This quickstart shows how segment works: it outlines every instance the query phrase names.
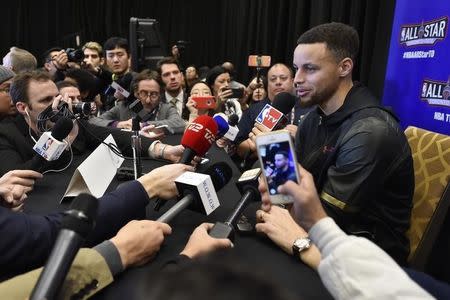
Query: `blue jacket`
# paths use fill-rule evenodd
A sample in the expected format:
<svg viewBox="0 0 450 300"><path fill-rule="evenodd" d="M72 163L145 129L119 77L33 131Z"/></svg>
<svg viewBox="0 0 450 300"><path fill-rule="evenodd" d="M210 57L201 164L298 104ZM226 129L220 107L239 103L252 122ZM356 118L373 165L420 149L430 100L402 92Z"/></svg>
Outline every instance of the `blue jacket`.
<svg viewBox="0 0 450 300"><path fill-rule="evenodd" d="M50 252L57 237L63 213L54 213L42 216L13 212L0 206L0 280L31 270L44 264ZM106 194L99 199L98 215L95 228L87 239L86 246L93 246L106 239L113 237L121 227L131 220L136 219L141 219L145 217L145 208L149 201L148 195L142 185L138 181L133 181L110 193Z"/></svg>

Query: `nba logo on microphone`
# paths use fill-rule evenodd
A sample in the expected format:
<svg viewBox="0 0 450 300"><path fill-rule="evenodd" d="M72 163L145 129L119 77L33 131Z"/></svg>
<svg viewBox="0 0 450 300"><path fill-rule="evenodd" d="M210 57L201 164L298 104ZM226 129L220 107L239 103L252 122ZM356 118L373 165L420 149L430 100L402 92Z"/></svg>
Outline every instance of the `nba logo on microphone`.
<svg viewBox="0 0 450 300"><path fill-rule="evenodd" d="M283 116L282 112L281 112L270 105L266 104L265 106L258 116L255 121L260 124L261 124L270 130L271 130L276 126L278 122Z"/></svg>

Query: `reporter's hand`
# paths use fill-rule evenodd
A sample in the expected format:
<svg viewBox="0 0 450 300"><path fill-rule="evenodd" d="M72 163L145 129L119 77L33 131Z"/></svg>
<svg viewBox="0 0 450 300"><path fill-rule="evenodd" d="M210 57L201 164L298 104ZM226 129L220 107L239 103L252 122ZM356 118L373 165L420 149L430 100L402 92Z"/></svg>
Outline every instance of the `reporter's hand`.
<svg viewBox="0 0 450 300"><path fill-rule="evenodd" d="M196 228L191 235L184 249L180 254L185 255L192 258L207 254L213 251L220 249L229 248L233 247L232 242L228 239L219 239L209 236L208 231L213 227L213 223L203 223Z"/></svg>
<svg viewBox="0 0 450 300"><path fill-rule="evenodd" d="M143 186L147 192L150 198L157 197L164 199L172 199L178 195L178 191L175 184L174 180L183 173L187 171L194 171L194 167L183 164L170 164L154 169L145 175L141 176L138 180Z"/></svg>
<svg viewBox="0 0 450 300"><path fill-rule="evenodd" d="M256 145L256 138L259 134L260 135L265 132L270 132L270 130L264 126L258 123L255 123L253 129L252 127L252 131L249 133L249 137L254 145ZM255 147L256 149L256 146Z"/></svg>
<svg viewBox="0 0 450 300"><path fill-rule="evenodd" d="M67 54L64 50L60 50L53 58L52 61L56 68L62 70L66 69L67 68L68 58Z"/></svg>
<svg viewBox="0 0 450 300"><path fill-rule="evenodd" d="M219 101L222 103L226 102L232 95L232 90L228 87L223 87L225 88L221 88L218 92L218 94L217 96Z"/></svg>
<svg viewBox="0 0 450 300"><path fill-rule="evenodd" d="M186 102L186 107L187 107L190 113L190 114L197 115L198 115L197 103L191 98L193 97L189 97L187 103Z"/></svg>
<svg viewBox="0 0 450 300"><path fill-rule="evenodd" d="M164 137L165 136L164 131L159 130L155 130L156 125L150 124L152 125L149 125L142 127L139 133L141 135L151 139L160 139Z"/></svg>
<svg viewBox="0 0 450 300"><path fill-rule="evenodd" d="M166 159L172 162L177 163L181 158L185 149L182 145L178 145L174 146L168 144L164 150L163 157L161 158Z"/></svg>
<svg viewBox="0 0 450 300"><path fill-rule="evenodd" d="M287 209L286 209L273 205L268 211L258 210L256 212L256 218L258 222L255 226L256 231L266 234L270 239L287 253L292 255L292 246L294 241L298 238L308 236L304 229L299 226L292 217Z"/></svg>
<svg viewBox="0 0 450 300"><path fill-rule="evenodd" d="M122 129L127 129L131 130L132 128L132 119L127 120L118 122L116 127Z"/></svg>
<svg viewBox="0 0 450 300"><path fill-rule="evenodd" d="M13 210L18 211L22 210L24 201L27 197L26 193L30 192L33 188L36 179L42 178L42 174L35 171L29 170L15 170L5 173L0 179L0 197L2 198L1 205Z"/></svg>
<svg viewBox="0 0 450 300"><path fill-rule="evenodd" d="M284 184L278 187L278 191L282 194L291 195L294 199L292 210L293 215L297 222L308 231L317 222L323 218L327 217L327 215L323 208L322 204L320 200L314 183L313 176L298 163L299 174L300 172L299 184L292 181L288 181Z"/></svg>
<svg viewBox="0 0 450 300"><path fill-rule="evenodd" d="M298 126L292 124L288 124L285 128L287 130L288 130L292 138L295 138L297 131Z"/></svg>
<svg viewBox="0 0 450 300"><path fill-rule="evenodd" d="M154 221L145 220L137 221L135 220L130 222L120 229L116 236L109 240L116 246L121 258L123 267L126 268L132 266L137 266L145 264L153 258L159 250L164 240L164 236L171 234L172 230L168 224Z"/></svg>
<svg viewBox="0 0 450 300"><path fill-rule="evenodd" d="M307 235L306 231L295 222L288 210L273 205L268 212L259 209L256 213L256 219L260 222L255 225L256 232L261 232L265 234L276 244L288 254L292 255L293 251L292 247L295 240L299 238L306 237ZM313 269L317 269L321 259L321 255L318 249L314 244L309 249L305 250L300 253L300 257L302 261Z"/></svg>

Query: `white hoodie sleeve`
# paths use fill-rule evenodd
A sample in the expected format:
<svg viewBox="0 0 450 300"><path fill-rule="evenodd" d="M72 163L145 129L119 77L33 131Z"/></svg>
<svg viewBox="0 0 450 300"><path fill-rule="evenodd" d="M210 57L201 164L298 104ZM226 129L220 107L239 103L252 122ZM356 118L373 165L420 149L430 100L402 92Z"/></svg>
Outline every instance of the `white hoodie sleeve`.
<svg viewBox="0 0 450 300"><path fill-rule="evenodd" d="M323 283L335 299L435 299L415 283L396 263L387 253L370 241L364 238L348 235L341 230L332 219L328 217L321 220L314 225L309 232L310 238L320 250L322 257L318 269L319 274Z"/></svg>

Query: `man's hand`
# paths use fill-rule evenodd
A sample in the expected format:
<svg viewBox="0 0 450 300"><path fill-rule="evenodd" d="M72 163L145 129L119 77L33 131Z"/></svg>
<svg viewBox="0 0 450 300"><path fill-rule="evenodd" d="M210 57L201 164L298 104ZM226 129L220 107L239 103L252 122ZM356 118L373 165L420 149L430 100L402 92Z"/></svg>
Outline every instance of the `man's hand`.
<svg viewBox="0 0 450 300"><path fill-rule="evenodd" d="M176 197L178 193L174 180L183 173L187 171L194 171L194 167L183 164L170 164L152 170L151 172L138 178L138 180L143 186L147 192L150 198L157 197L167 200Z"/></svg>
<svg viewBox="0 0 450 300"><path fill-rule="evenodd" d="M288 210L273 205L268 212L259 209L256 213L256 218L259 223L255 225L256 232L261 232L267 235L270 239L287 253L291 255L294 253L292 248L293 244L296 239L306 237L307 235L306 231L295 222ZM300 255L301 260L312 268L317 269L321 258L321 254L316 246L312 245L309 249L301 252Z"/></svg>
<svg viewBox="0 0 450 300"><path fill-rule="evenodd" d="M213 223L203 223L196 228L191 235L184 249L180 254L185 255L191 258L206 254L219 249L229 248L233 247L232 242L228 239L219 239L209 236L208 231L213 227Z"/></svg>
<svg viewBox="0 0 450 300"><path fill-rule="evenodd" d="M137 266L145 264L153 258L159 250L164 240L164 236L171 234L172 230L170 226L164 223L146 220L137 221L135 220L130 222L120 229L116 236L109 240L116 246L121 258L123 267L126 268L132 266Z"/></svg>
<svg viewBox="0 0 450 300"><path fill-rule="evenodd" d="M67 68L68 58L67 54L64 50L60 50L53 58L52 56L52 61L55 67L60 70L63 70Z"/></svg>
<svg viewBox="0 0 450 300"><path fill-rule="evenodd" d="M252 131L249 134L249 138L250 138L254 145L256 145L256 138L259 134L260 135L265 132L270 132L270 130L266 127L265 126L258 123L255 123L253 129L252 127Z"/></svg>
<svg viewBox="0 0 450 300"><path fill-rule="evenodd" d="M261 232L267 235L272 241L289 254L292 254L292 246L294 241L298 238L308 236L304 229L299 226L293 219L288 210L274 205L270 209L269 211L258 210L256 213L256 218L259 223L255 225L256 232Z"/></svg>
<svg viewBox="0 0 450 300"><path fill-rule="evenodd" d="M292 138L295 138L297 131L298 126L292 124L288 124L285 128L287 130L288 130Z"/></svg>
<svg viewBox="0 0 450 300"><path fill-rule="evenodd" d="M293 207L291 211L297 223L307 231L317 222L321 219L327 217L326 213L323 208L315 187L313 178L311 174L298 163L299 174L300 172L299 184L292 181L288 181L284 184L278 187L278 191L282 194L291 195L294 199ZM263 180L260 179L259 190L262 196L262 204L261 209L267 212L270 211L271 207L270 197L266 186Z"/></svg>
<svg viewBox="0 0 450 300"><path fill-rule="evenodd" d="M36 179L42 178L42 174L35 171L29 170L15 170L5 173L0 179L0 195L3 200L1 204L6 207L10 208L13 210L21 210L23 207L23 203L27 196L26 193L30 192L33 188Z"/></svg>
<svg viewBox="0 0 450 300"><path fill-rule="evenodd" d="M141 135L148 138L153 139L160 139L164 137L165 136L164 131L159 130L155 130L156 125L150 124L152 125L149 125L142 127L139 133Z"/></svg>
<svg viewBox="0 0 450 300"><path fill-rule="evenodd" d="M131 118L128 120L118 122L116 127L122 129L127 129L131 130L132 128L132 120Z"/></svg>

